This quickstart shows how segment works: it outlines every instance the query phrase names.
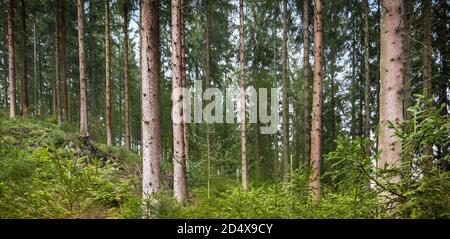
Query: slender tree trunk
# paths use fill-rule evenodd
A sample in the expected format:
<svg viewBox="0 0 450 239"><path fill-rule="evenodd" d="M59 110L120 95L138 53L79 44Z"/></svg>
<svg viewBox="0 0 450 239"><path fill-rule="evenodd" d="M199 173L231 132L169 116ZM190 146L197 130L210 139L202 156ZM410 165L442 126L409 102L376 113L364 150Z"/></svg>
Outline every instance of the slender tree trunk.
<svg viewBox="0 0 450 239"><path fill-rule="evenodd" d="M105 65L106 87L105 91L106 107L105 105L106 113L105 118L106 122L106 137L107 145L110 146L112 145L112 141L111 120L111 75L110 63L111 59L110 52L110 27L109 4L109 0L105 0L105 37L105 48L106 60Z"/></svg>
<svg viewBox="0 0 450 239"><path fill-rule="evenodd" d="M331 107L330 113L331 117L330 118L330 126L331 130L330 131L332 140L332 144L334 147L334 140L336 137L336 122L335 118L337 117L335 111L336 106L335 91L335 70L333 64L335 64L335 57L334 54L331 60L330 73L330 97L330 109Z"/></svg>
<svg viewBox="0 0 450 239"><path fill-rule="evenodd" d="M78 33L79 55L79 64L80 86L80 131L81 135L88 135L88 122L87 105L86 82L86 64L84 42L84 0L77 0L77 11Z"/></svg>
<svg viewBox="0 0 450 239"><path fill-rule="evenodd" d="M184 2L185 1L181 0L181 15L180 19L181 31L181 49L182 71L182 85L185 89L187 87L186 70L187 72L186 63L186 44L185 33L184 12ZM190 166L189 165L189 151L188 128L188 124L185 122L183 122L183 128L185 147L186 167ZM187 103L182 106L186 109L188 107L187 102L188 101L184 101Z"/></svg>
<svg viewBox="0 0 450 239"><path fill-rule="evenodd" d="M431 32L432 30L431 19L431 0L422 0L423 8L423 30L422 28L423 34L422 61L423 65L422 72L423 82L423 86L426 98L432 98L433 94L432 93L432 46ZM423 153L426 155L433 155L433 150L432 145L426 145ZM427 162L427 164L431 164L431 162Z"/></svg>
<svg viewBox="0 0 450 239"><path fill-rule="evenodd" d="M364 65L365 69L364 71L365 75L364 90L364 137L370 140L370 82L369 51L369 33L370 35L369 28L369 4L368 0L363 1L364 17ZM366 151L366 155L370 154L370 147Z"/></svg>
<svg viewBox="0 0 450 239"><path fill-rule="evenodd" d="M124 23L123 27L124 35L123 41L124 47L124 76L125 80L124 89L124 107L125 113L124 111L125 117L125 148L130 150L131 142L130 130L129 107L129 59L128 61L129 53L129 38L128 33L129 19L128 15L129 7L128 9L129 4L128 0L124 0L123 7L123 17Z"/></svg>
<svg viewBox="0 0 450 239"><path fill-rule="evenodd" d="M56 74L55 81L55 111L57 119L57 123L59 126L62 122L61 103L60 89L61 71L61 36L61 27L60 18L62 1L60 0L55 0L56 7L55 8L55 35L56 39L55 44L56 44L55 49L55 61L56 59L55 70Z"/></svg>
<svg viewBox="0 0 450 239"><path fill-rule="evenodd" d="M357 42L356 38L355 33L353 33L352 42L352 51L351 64L352 69L351 73L352 77L351 82L351 134L352 138L355 138L357 134L356 131L357 125L356 108L357 101L356 98L357 90L356 83L357 85L356 76L356 46ZM357 27L356 23L356 19L352 19L353 27L355 30ZM354 15L353 18L355 18Z"/></svg>
<svg viewBox="0 0 450 239"><path fill-rule="evenodd" d="M310 159L310 141L311 143L310 134L311 117L310 106L310 94L309 71L309 18L308 14L309 8L309 0L303 0L303 49L304 53L303 60L303 71L304 85L303 89L304 99L304 155L304 163L309 165Z"/></svg>
<svg viewBox="0 0 450 239"><path fill-rule="evenodd" d="M70 119L69 102L69 89L67 76L66 55L66 40L67 32L66 28L65 11L65 1L62 1L61 4L61 33L61 39L60 37L61 43L61 50L60 48L61 54L61 73L63 85L64 97L63 115L64 121L65 123L69 123Z"/></svg>
<svg viewBox="0 0 450 239"><path fill-rule="evenodd" d="M9 67L8 65L9 71L8 75L9 77L9 89L10 117L13 118L16 116L16 103L15 80L15 57L14 34L14 5L13 7L14 0L8 0L8 61Z"/></svg>
<svg viewBox="0 0 450 239"><path fill-rule="evenodd" d="M412 116L411 112L407 111L409 107L410 108L412 100L411 98L412 94L412 90L411 85L413 76L412 75L412 71L411 60L412 62L411 47L412 25L412 19L411 14L413 14L413 10L412 1L404 1L405 15L405 36L404 40L405 48L404 56L405 60L404 67L404 92L403 107L404 115L403 113L405 119L410 119Z"/></svg>
<svg viewBox="0 0 450 239"><path fill-rule="evenodd" d="M322 65L323 57L323 52L322 43L323 39L322 16L322 10L323 8L321 0L315 0L314 13L314 71L313 94L312 122L311 135L311 181L310 185L312 189L313 195L316 200L320 199L321 190L320 179L321 144L322 116L322 106L323 102L322 95L322 89L323 63Z"/></svg>
<svg viewBox="0 0 450 239"><path fill-rule="evenodd" d="M390 168L399 166L401 158L401 152L402 146L400 140L394 136L395 130L389 126L389 122L397 124L403 120L403 102L402 98L404 57L403 52L403 4L403 0L381 0L382 7L381 16L381 29L380 76L380 123L379 144L380 156L378 164L378 168ZM393 183L399 182L400 176L394 176L389 181Z"/></svg>
<svg viewBox="0 0 450 239"><path fill-rule="evenodd" d="M38 82L37 63L38 59L37 58L37 47L36 28L36 23L33 23L33 71L34 91L34 98L35 116L40 116L38 112L39 112L39 108L38 89Z"/></svg>
<svg viewBox="0 0 450 239"><path fill-rule="evenodd" d="M211 69L210 64L210 35L209 30L210 32L209 26L210 22L209 21L209 4L207 0L203 3L206 4L205 19L206 17L205 26L205 80L205 88L208 88L210 85L211 72L210 69ZM210 189L211 161L211 139L210 128L209 124L206 124L206 134L207 148L208 174L207 185L207 189L208 199L210 194Z"/></svg>
<svg viewBox="0 0 450 239"><path fill-rule="evenodd" d="M172 108L172 115L180 120L173 120L173 147L174 181L174 194L177 201L181 203L185 201L187 192L186 189L185 166L185 149L183 127L183 97L181 89L182 89L182 62L181 57L182 53L181 48L181 27L180 23L181 11L181 0L172 0L171 3L172 15L171 19L172 23Z"/></svg>
<svg viewBox="0 0 450 239"><path fill-rule="evenodd" d="M248 170L247 147L247 119L245 113L246 104L245 95L245 56L244 33L244 0L240 0L239 3L239 60L240 68L239 66L240 72L240 92L241 96L240 99L241 108L240 106L241 113L240 111L241 117L241 156L242 184L242 188L244 191L248 191Z"/></svg>
<svg viewBox="0 0 450 239"><path fill-rule="evenodd" d="M282 160L283 180L284 184L289 182L289 168L290 170L289 161L289 112L288 89L288 81L289 83L288 74L287 63L288 59L287 44L287 30L288 32L287 25L287 0L284 0L283 3L283 50L282 85L282 106L283 104L282 113L282 122L283 122L282 126L283 136L282 141L283 145L282 150Z"/></svg>
<svg viewBox="0 0 450 239"><path fill-rule="evenodd" d="M160 163L162 158L161 145L160 98L159 100L160 90L160 37L159 14L159 0L142 0L141 31L141 48L142 56L141 60L142 64L141 71L142 93L141 97L142 103L142 135L143 171L143 200L149 199L153 193L159 192L160 188Z"/></svg>
<svg viewBox="0 0 450 239"><path fill-rule="evenodd" d="M246 115L246 111L245 82L245 64L244 33L244 4L243 0L240 0L239 8L240 16L240 26L239 30L240 48L240 97L241 131L241 150L242 182L242 186L244 191L248 191L248 171L247 148L247 134Z"/></svg>
<svg viewBox="0 0 450 239"><path fill-rule="evenodd" d="M423 38L422 57L423 69L422 67L423 85L424 90L426 93L426 97L431 97L432 95L432 51L431 32L432 28L431 21L431 0L422 0L423 10L423 21L422 19L423 27L422 31L423 33Z"/></svg>
<svg viewBox="0 0 450 239"><path fill-rule="evenodd" d="M22 27L22 68L22 80L21 84L22 94L22 113L24 117L27 117L29 112L29 105L28 88L27 67L27 39L26 18L26 8L25 1L21 0L21 5Z"/></svg>

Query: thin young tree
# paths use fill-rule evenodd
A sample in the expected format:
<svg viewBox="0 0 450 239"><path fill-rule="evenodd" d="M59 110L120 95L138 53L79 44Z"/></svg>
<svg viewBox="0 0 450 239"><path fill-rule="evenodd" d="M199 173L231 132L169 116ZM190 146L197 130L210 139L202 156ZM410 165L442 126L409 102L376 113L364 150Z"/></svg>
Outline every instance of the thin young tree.
<svg viewBox="0 0 450 239"><path fill-rule="evenodd" d="M59 126L62 122L61 102L60 89L61 71L60 59L61 55L60 51L61 47L61 27L60 20L62 0L55 0L55 87L55 104L54 102L56 117L57 119L57 123Z"/></svg>
<svg viewBox="0 0 450 239"><path fill-rule="evenodd" d="M411 52L412 48L411 40L412 32L412 23L413 1L404 1L404 15L405 23L404 32L405 36L404 41L404 60L405 58L404 67L404 78L403 111L404 111L403 115L405 119L411 119L412 115L408 108L410 108L412 101L412 77L413 79L412 72L412 56Z"/></svg>
<svg viewBox="0 0 450 239"><path fill-rule="evenodd" d="M27 65L27 39L26 16L26 8L25 1L21 0L21 6L22 28L22 79L21 83L22 99L22 115L27 118L29 111L29 105L28 86Z"/></svg>
<svg viewBox="0 0 450 239"><path fill-rule="evenodd" d="M141 3L141 50L142 54L141 63L141 78L142 90L141 94L142 120L142 144L143 166L143 199L147 200L155 193L160 191L161 184L160 181L160 165L162 152L161 151L162 147L161 142L160 101L159 97L160 93L160 37L159 14L159 0L143 0Z"/></svg>
<svg viewBox="0 0 450 239"><path fill-rule="evenodd" d="M185 152L183 118L183 103L184 101L182 91L182 62L181 58L182 53L181 48L182 43L181 38L181 27L180 23L181 11L181 0L171 0L171 17L172 39L172 108L173 130L173 149L174 179L174 195L177 201L181 203L185 201L187 195L185 169Z"/></svg>
<svg viewBox="0 0 450 239"><path fill-rule="evenodd" d="M109 0L104 0L104 13L105 21L104 19L105 29L105 53L106 57L105 62L105 97L106 103L105 107L106 111L105 113L106 129L106 137L107 145L110 146L112 145L111 117L111 65L110 60L111 62L110 45L110 25Z"/></svg>
<svg viewBox="0 0 450 239"><path fill-rule="evenodd" d="M244 37L244 4L243 0L240 0L239 8L240 18L239 36L240 50L240 106L241 128L241 155L242 187L244 191L248 191L248 171L247 148L247 136L246 113L246 107L245 84L245 60Z"/></svg>
<svg viewBox="0 0 450 239"><path fill-rule="evenodd" d="M379 146L380 155L377 167L390 169L399 166L401 159L401 152L402 146L400 141L395 135L395 130L390 126L390 122L395 125L403 120L403 103L402 99L404 58L403 23L403 15L404 11L403 0L382 0L381 3L382 8L381 12L380 61L380 116L379 120L380 127L378 148ZM400 180L400 176L393 176L389 181L394 184Z"/></svg>
<svg viewBox="0 0 450 239"><path fill-rule="evenodd" d="M288 62L287 33L288 29L287 4L287 0L283 0L283 53L282 76L282 162L283 182L287 183L289 180L289 173L290 169L289 164L289 110L288 91L288 87L289 79L287 66Z"/></svg>
<svg viewBox="0 0 450 239"><path fill-rule="evenodd" d="M15 80L15 57L14 34L14 0L8 0L8 67L9 87L9 91L10 117L13 118L16 116L16 103Z"/></svg>
<svg viewBox="0 0 450 239"><path fill-rule="evenodd" d="M322 45L323 39L322 14L323 6L321 0L315 0L314 13L314 69L312 115L311 140L311 180L310 185L312 189L313 196L316 200L320 199L321 192L320 177L321 145L322 115L322 107L323 101L322 97L323 63L323 49Z"/></svg>
<svg viewBox="0 0 450 239"><path fill-rule="evenodd" d="M124 49L124 87L124 103L125 133L125 148L130 150L131 142L130 126L129 111L129 68L129 37L128 33L129 29L128 30L129 24L129 0L124 0L123 5L123 19L124 23L123 28L124 35L123 39Z"/></svg>
<svg viewBox="0 0 450 239"><path fill-rule="evenodd" d="M432 28L431 21L431 0L422 0L422 12L423 10L422 17L423 15L422 24L423 39L422 54L422 66L423 88L426 93L426 97L430 98L432 95L432 36L431 32Z"/></svg>
<svg viewBox="0 0 450 239"><path fill-rule="evenodd" d="M310 94L309 71L309 18L308 14L309 10L309 0L303 0L303 60L303 78L304 83L303 87L304 99L304 132L303 130L304 136L304 162L305 164L309 163L310 159L310 140L311 142L310 133L310 126L311 122L310 115L311 114L310 109Z"/></svg>
<svg viewBox="0 0 450 239"><path fill-rule="evenodd" d="M370 35L369 28L369 4L368 0L363 1L364 17L364 80L365 78L364 85L364 137L370 140L370 78L369 55L369 33ZM370 152L369 147L366 151L368 155Z"/></svg>
<svg viewBox="0 0 450 239"><path fill-rule="evenodd" d="M65 1L62 1L61 4L60 19L61 19L60 23L61 27L60 35L61 34L60 40L61 64L61 75L63 86L64 99L63 106L63 119L65 123L69 123L70 119L70 112L69 107L70 105L69 86L67 75L66 54L66 49L67 31L65 13Z"/></svg>
<svg viewBox="0 0 450 239"><path fill-rule="evenodd" d="M77 13L78 33L79 55L79 66L80 88L80 133L84 136L88 135L88 125L87 102L86 78L86 64L84 42L84 0L77 0Z"/></svg>

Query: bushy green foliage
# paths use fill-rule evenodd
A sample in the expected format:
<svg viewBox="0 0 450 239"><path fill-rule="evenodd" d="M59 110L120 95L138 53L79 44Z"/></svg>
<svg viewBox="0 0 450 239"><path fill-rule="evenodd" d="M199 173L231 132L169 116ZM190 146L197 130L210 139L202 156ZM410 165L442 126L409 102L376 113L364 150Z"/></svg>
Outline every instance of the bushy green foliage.
<svg viewBox="0 0 450 239"><path fill-rule="evenodd" d="M83 143L77 136L66 134L54 125L21 118L11 120L1 117L0 136L0 218L103 218L113 216L116 211L120 210L121 205L126 204L133 194L133 187L135 179L119 172L124 170L119 165L118 158L97 158L87 153L89 149L83 148Z"/></svg>
<svg viewBox="0 0 450 239"><path fill-rule="evenodd" d="M420 95L416 95L417 100L415 105L408 109L412 114L412 118L403 122L403 123L396 127L396 135L402 140L402 164L399 170L402 177L401 182L394 189L399 194L403 196L400 199L401 205L395 213L397 217L426 218L450 218L450 173L449 169L450 161L450 119L448 115L442 113L446 105L443 104L437 107L433 105L433 101Z"/></svg>

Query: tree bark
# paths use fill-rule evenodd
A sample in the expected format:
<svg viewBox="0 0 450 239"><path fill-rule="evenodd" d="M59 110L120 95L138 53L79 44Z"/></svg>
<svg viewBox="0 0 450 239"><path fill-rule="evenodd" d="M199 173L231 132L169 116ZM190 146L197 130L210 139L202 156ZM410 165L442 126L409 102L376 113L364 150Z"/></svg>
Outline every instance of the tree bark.
<svg viewBox="0 0 450 239"><path fill-rule="evenodd" d="M172 115L176 117L180 117L179 122L173 119L173 150L174 178L174 195L177 201L181 203L185 201L187 194L186 188L185 167L185 150L183 121L184 123L183 114L183 97L181 89L182 89L182 62L181 57L182 53L181 48L181 27L180 23L181 11L181 0L172 0L171 5L172 17L171 15L172 33Z"/></svg>
<svg viewBox="0 0 450 239"><path fill-rule="evenodd" d="M412 19L411 15L413 11L412 1L405 1L404 5L405 17L404 15L405 23L405 36L404 40L405 48L404 57L405 61L404 66L404 90L403 109L404 113L403 115L405 119L410 119L412 116L411 112L407 111L410 107L412 102L411 95L412 97L412 87L411 85L413 76L412 75L412 67L411 63L412 59L411 51L411 47L412 25Z"/></svg>
<svg viewBox="0 0 450 239"><path fill-rule="evenodd" d="M429 99L432 95L432 51L431 32L432 28L431 21L431 0L422 0L423 9L423 18L422 22L423 24L422 28L423 36L422 59L423 63L422 71L423 83L423 87L425 92L425 96Z"/></svg>
<svg viewBox="0 0 450 239"><path fill-rule="evenodd" d="M395 125L403 120L403 102L402 98L404 58L403 51L404 42L403 41L403 15L404 11L403 6L403 0L382 0L381 22L380 78L380 123L379 144L380 156L378 164L378 168L391 168L399 166L401 159L401 152L402 146L400 140L395 135L395 130L389 127L389 121ZM388 180L392 183L399 182L400 176L394 176Z"/></svg>
<svg viewBox="0 0 450 239"><path fill-rule="evenodd" d="M16 116L16 103L15 80L15 57L14 34L14 0L8 0L8 63L9 89L10 117L13 118Z"/></svg>
<svg viewBox="0 0 450 239"><path fill-rule="evenodd" d="M323 102L322 95L322 89L323 55L322 57L323 52L322 43L323 39L322 16L322 10L323 8L321 0L315 0L314 13L314 71L313 94L312 126L311 129L311 181L310 185L312 189L314 199L316 200L320 199L321 190L320 179L321 144L322 114L322 106Z"/></svg>
<svg viewBox="0 0 450 239"><path fill-rule="evenodd" d="M363 1L364 17L364 68L365 66L364 75L365 79L364 86L364 137L370 140L370 77L369 54L369 33L370 35L369 28L369 4L368 0ZM370 148L365 151L368 156L370 153Z"/></svg>
<svg viewBox="0 0 450 239"><path fill-rule="evenodd" d="M310 107L310 94L309 71L309 18L308 14L309 8L309 0L303 0L303 49L304 53L303 60L303 72L304 84L303 88L304 98L304 163L309 165L310 159L310 140L311 142L310 135L311 116Z"/></svg>
<svg viewBox="0 0 450 239"><path fill-rule="evenodd" d="M61 33L60 31L61 36L60 41L61 47L60 52L61 50L61 74L63 85L64 96L63 109L63 118L65 123L69 123L70 119L70 115L69 104L70 100L69 91L69 86L67 76L66 55L66 47L67 31L66 27L65 10L65 6L64 8L65 1L61 1L61 12L60 16L61 22L60 21L61 27Z"/></svg>
<svg viewBox="0 0 450 239"><path fill-rule="evenodd" d="M128 33L129 21L129 12L128 14L129 9L128 4L129 4L128 0L124 0L123 7L123 17L124 23L123 28L124 36L123 40L124 48L124 82L125 80L124 87L124 104L125 132L125 148L130 150L131 142L130 128L129 111L129 58L128 60L129 54L129 37Z"/></svg>
<svg viewBox="0 0 450 239"><path fill-rule="evenodd" d="M109 0L105 0L104 4L105 4L105 31L105 52L106 56L105 63L105 84L106 88L105 91L106 107L105 105L106 112L105 116L106 124L106 137L107 145L110 146L112 145L112 141L111 120L111 75L110 63L111 59L110 52L110 27L109 4Z"/></svg>
<svg viewBox="0 0 450 239"><path fill-rule="evenodd" d="M61 100L60 92L61 68L61 62L60 58L61 54L60 49L61 51L61 29L60 16L62 1L60 0L55 0L55 39L56 37L55 46L55 74L56 72L55 81L55 110L57 121L58 126L62 123Z"/></svg>
<svg viewBox="0 0 450 239"><path fill-rule="evenodd" d="M289 182L289 172L290 168L289 161L289 112L288 89L288 81L289 83L287 68L288 55L287 48L287 30L288 32L287 25L287 0L284 0L283 3L283 52L282 77L282 123L282 133L283 131L282 140L283 145L282 148L282 160L283 180L284 184Z"/></svg>
<svg viewBox="0 0 450 239"><path fill-rule="evenodd" d="M145 200L151 197L155 193L160 191L160 163L162 158L161 145L160 101L159 97L160 93L160 37L159 14L159 0L142 0L141 31L141 45L142 59L141 74L142 92L141 96L142 104L142 134L143 174L143 199Z"/></svg>
<svg viewBox="0 0 450 239"><path fill-rule="evenodd" d="M22 27L22 68L22 80L21 84L22 94L22 113L24 117L27 117L29 112L29 103L28 88L27 67L27 39L26 18L26 8L25 1L21 0L21 5Z"/></svg>
<svg viewBox="0 0 450 239"><path fill-rule="evenodd" d="M35 116L39 116L38 111L39 113L39 108L38 89L38 82L37 63L37 47L36 28L36 23L33 23L33 71L34 91L34 98L33 96L34 103L34 107L36 107L35 112Z"/></svg>
<svg viewBox="0 0 450 239"><path fill-rule="evenodd" d="M181 0L181 14L180 18L181 32L181 50L182 72L182 86L186 88L187 87L186 70L187 72L186 63L186 44L184 16L184 2L185 1ZM188 129L188 124L185 122L183 122L183 128L185 147L186 167L190 166L189 165L189 150ZM189 106L185 103L182 107L186 108Z"/></svg>
<svg viewBox="0 0 450 239"><path fill-rule="evenodd" d="M241 133L241 153L242 187L244 191L248 191L248 171L247 148L247 136L246 113L245 80L245 59L244 36L244 4L243 0L240 0L239 8L240 16L239 40L240 44L240 95Z"/></svg>
<svg viewBox="0 0 450 239"><path fill-rule="evenodd" d="M84 136L88 135L88 122L87 105L86 82L86 64L84 42L84 0L77 0L77 11L78 33L79 55L79 64L80 86L80 133Z"/></svg>

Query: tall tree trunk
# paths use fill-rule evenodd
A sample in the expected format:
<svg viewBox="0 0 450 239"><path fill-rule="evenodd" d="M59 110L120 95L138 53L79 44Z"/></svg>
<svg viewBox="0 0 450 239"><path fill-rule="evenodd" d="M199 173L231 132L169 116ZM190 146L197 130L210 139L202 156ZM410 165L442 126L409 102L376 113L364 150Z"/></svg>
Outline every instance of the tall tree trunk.
<svg viewBox="0 0 450 239"><path fill-rule="evenodd" d="M409 107L410 108L412 100L411 96L412 96L412 70L411 62L412 60L411 50L412 46L411 42L412 30L412 18L413 10L412 1L405 1L404 4L405 17L404 15L405 23L405 33L404 44L405 49L404 56L405 60L404 67L404 90L403 109L404 113L403 115L405 119L410 119L412 116L411 112L407 111Z"/></svg>
<svg viewBox="0 0 450 239"><path fill-rule="evenodd" d="M351 73L352 77L351 82L351 135L353 139L356 137L357 133L357 125L356 106L357 102L356 98L357 90L356 84L357 86L356 73L356 46L357 42L355 33L353 33L352 41L351 46L352 44L352 48L351 65L352 69ZM357 28L355 16L353 16L352 25L353 30Z"/></svg>
<svg viewBox="0 0 450 239"><path fill-rule="evenodd" d="M60 19L62 0L55 0L56 7L55 8L55 39L56 37L55 46L55 61L56 59L55 69L56 74L55 81L55 111L57 119L57 123L59 126L62 122L61 103L60 89L61 69L61 62L60 58L61 54L60 49L61 51L61 26Z"/></svg>
<svg viewBox="0 0 450 239"><path fill-rule="evenodd" d="M160 37L159 14L159 0L143 0L141 4L142 9L141 22L141 48L142 56L141 60L142 64L141 71L142 95L141 93L142 107L142 136L143 172L143 200L149 199L153 193L159 192L160 188L160 164L162 157L160 110Z"/></svg>
<svg viewBox="0 0 450 239"><path fill-rule="evenodd" d="M186 63L186 44L185 33L184 12L184 2L185 1L181 0L181 15L180 19L181 31L181 49L182 71L182 85L185 89L187 87L186 70L187 72ZM185 122L183 122L183 128L185 147L186 167L188 167L189 163L189 151L188 128L188 124ZM183 106L186 110L188 106L186 100L184 105Z"/></svg>
<svg viewBox="0 0 450 239"><path fill-rule="evenodd" d="M401 158L401 152L402 146L400 140L394 136L395 130L389 126L389 122L397 124L403 120L403 102L402 98L404 57L403 52L403 5L403 0L381 0L382 10L381 10L380 69L380 123L379 144L380 156L378 164L378 168L390 168L399 166ZM400 180L400 176L393 176L389 181L394 184Z"/></svg>
<svg viewBox="0 0 450 239"><path fill-rule="evenodd" d="M22 96L22 113L24 117L27 117L29 112L29 105L28 88L27 67L27 39L26 18L26 10L25 1L21 0L21 6L22 28L22 68L22 80L21 84Z"/></svg>
<svg viewBox="0 0 450 239"><path fill-rule="evenodd" d="M422 21L423 25L423 38L422 57L423 65L422 69L423 85L424 90L428 98L432 96L432 56L431 32L432 27L431 22L431 0L422 0L423 13L423 17Z"/></svg>
<svg viewBox="0 0 450 239"><path fill-rule="evenodd" d="M125 117L124 115L125 121L125 148L130 150L131 142L130 130L129 107L129 59L128 61L129 53L129 38L128 34L129 18L129 12L128 14L129 9L128 4L129 4L128 0L124 0L123 7L123 17L124 23L123 28L124 36L123 40L124 48L124 76L125 80L124 87L124 111Z"/></svg>
<svg viewBox="0 0 450 239"><path fill-rule="evenodd" d="M426 92L425 97L430 98L433 96L432 91L432 47L431 32L432 28L431 21L431 0L422 0L423 8L423 30L422 28L423 34L423 38L422 57L423 65L422 70L423 84L424 92ZM433 155L433 150L432 145L426 145L423 153L426 155ZM432 162L427 162L428 165Z"/></svg>
<svg viewBox="0 0 450 239"><path fill-rule="evenodd" d="M287 44L287 30L288 32L287 26L288 22L287 21L287 0L284 0L283 3L283 52L282 77L282 122L282 129L283 133L282 140L283 145L282 148L282 160L283 180L284 184L289 182L289 172L290 168L289 163L289 112L288 89L288 81L289 83L288 74L287 63L288 59Z"/></svg>
<svg viewBox="0 0 450 239"><path fill-rule="evenodd" d="M105 0L104 5L105 3L105 52L106 56L105 63L105 75L106 81L105 83L106 87L105 91L106 107L105 105L106 113L105 117L106 123L106 137L107 145L110 146L112 145L112 141L111 120L111 75L110 63L111 59L110 52L110 27L109 4L109 0Z"/></svg>
<svg viewBox="0 0 450 239"><path fill-rule="evenodd" d="M245 64L244 33L244 4L243 0L240 0L239 8L240 16L240 26L239 30L240 48L240 107L241 113L240 111L241 117L241 154L242 186L244 191L248 191L248 171L247 148L247 136L246 113L246 108L245 85Z"/></svg>
<svg viewBox="0 0 450 239"><path fill-rule="evenodd" d="M15 80L15 57L14 34L14 0L8 0L8 63L9 89L10 117L13 118L16 116L16 103Z"/></svg>
<svg viewBox="0 0 450 239"><path fill-rule="evenodd" d="M61 50L61 73L63 85L64 97L63 115L64 121L65 123L69 123L70 119L70 115L69 104L70 100L69 97L69 89L67 76L66 55L66 46L67 32L66 28L65 11L65 1L62 1L61 6L61 36L60 41L61 47L60 52Z"/></svg>
<svg viewBox="0 0 450 239"><path fill-rule="evenodd" d="M210 32L209 11L209 6L210 2L204 0L204 4L206 4L205 19L205 54L205 88L208 88L210 85L211 76L210 57ZM206 132L207 150L208 172L207 185L207 189L208 199L210 195L210 191L211 161L211 137L210 128L209 124L206 124Z"/></svg>
<svg viewBox="0 0 450 239"><path fill-rule="evenodd" d="M87 105L86 82L86 64L84 42L84 0L77 0L77 11L78 33L79 55L79 64L80 86L80 131L81 135L88 135L88 122Z"/></svg>
<svg viewBox="0 0 450 239"><path fill-rule="evenodd" d="M309 0L303 0L303 49L304 53L303 60L303 72L304 84L303 88L304 100L304 134L304 163L309 165L310 157L310 140L311 142L310 135L311 116L310 107L310 94L309 71L309 16L308 10L309 12Z"/></svg>
<svg viewBox="0 0 450 239"><path fill-rule="evenodd" d="M186 189L185 166L185 149L183 127L183 95L181 90L182 88L182 65L181 54L182 56L181 47L182 42L181 39L181 27L180 23L181 11L181 0L172 0L171 3L172 14L171 18L172 28L172 116L178 118L178 121L174 119L173 122L173 150L174 178L174 194L177 201L181 203L185 201L187 192Z"/></svg>
<svg viewBox="0 0 450 239"><path fill-rule="evenodd" d="M314 13L314 71L313 94L312 122L311 135L311 181L310 185L312 189L313 195L316 200L320 199L321 190L320 183L320 172L321 150L321 141L322 119L322 107L323 101L322 96L323 56L322 57L323 52L322 43L323 39L322 16L322 10L323 8L321 0L315 0Z"/></svg>
<svg viewBox="0 0 450 239"><path fill-rule="evenodd" d="M40 116L39 111L39 107L38 89L39 85L38 84L37 62L38 61L37 56L37 47L36 28L36 23L33 23L33 71L34 91L34 98L35 116Z"/></svg>
<svg viewBox="0 0 450 239"><path fill-rule="evenodd" d="M364 17L364 65L365 69L364 72L365 76L364 89L364 137L370 140L370 81L369 50L369 33L370 35L369 28L369 4L368 0L363 1ZM370 154L370 148L366 149L366 154Z"/></svg>

